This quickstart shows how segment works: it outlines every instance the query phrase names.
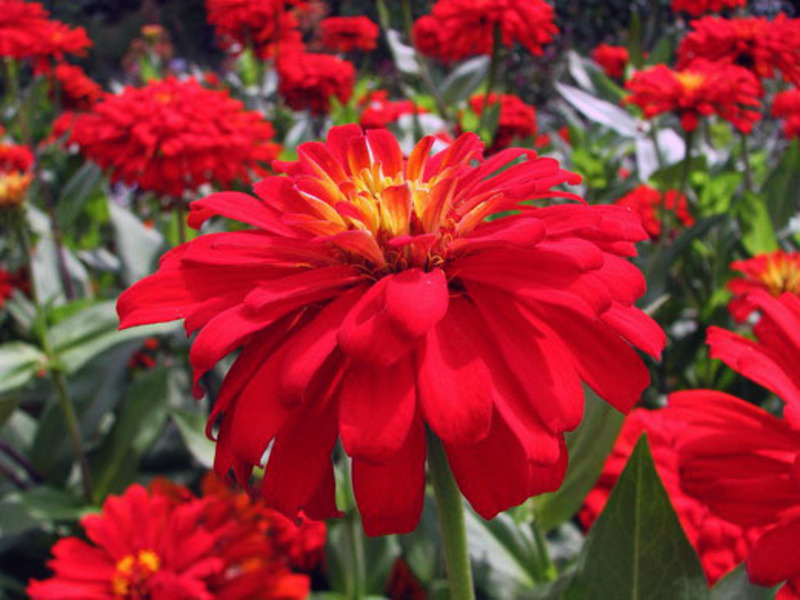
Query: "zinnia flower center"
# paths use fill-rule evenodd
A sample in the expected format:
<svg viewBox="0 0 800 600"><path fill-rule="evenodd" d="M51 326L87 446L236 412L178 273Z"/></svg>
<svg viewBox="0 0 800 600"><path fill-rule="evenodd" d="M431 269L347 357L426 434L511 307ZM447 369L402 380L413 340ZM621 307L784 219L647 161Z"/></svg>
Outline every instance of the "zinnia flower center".
<svg viewBox="0 0 800 600"><path fill-rule="evenodd" d="M0 174L0 208L9 208L18 205L22 203L33 178L32 173L24 173L13 171L12 172Z"/></svg>
<svg viewBox="0 0 800 600"><path fill-rule="evenodd" d="M686 92L691 93L702 87L705 81L705 77L701 73L685 72L680 72L675 74L676 79Z"/></svg>
<svg viewBox="0 0 800 600"><path fill-rule="evenodd" d="M141 550L136 555L130 554L117 561L116 570L112 580L112 586L114 597L120 600L148 600L150 596L148 581L150 577L160 569L161 563L159 556L153 550Z"/></svg>
<svg viewBox="0 0 800 600"><path fill-rule="evenodd" d="M761 275L761 279L769 291L774 296L779 296L783 293L788 292L796 294L800 293L800 261L787 258L781 256L777 256L768 261L765 269Z"/></svg>

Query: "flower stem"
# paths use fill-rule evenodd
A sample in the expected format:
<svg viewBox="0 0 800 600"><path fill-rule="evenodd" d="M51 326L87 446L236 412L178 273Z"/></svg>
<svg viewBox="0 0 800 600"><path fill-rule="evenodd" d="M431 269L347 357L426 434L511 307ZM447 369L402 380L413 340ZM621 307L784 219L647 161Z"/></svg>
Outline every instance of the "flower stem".
<svg viewBox="0 0 800 600"><path fill-rule="evenodd" d="M746 191L750 193L754 193L754 188L752 168L749 152L748 137L746 133L741 133L741 145L742 157L744 164L744 183Z"/></svg>
<svg viewBox="0 0 800 600"><path fill-rule="evenodd" d="M537 581L546 582L554 580L557 577L558 573L550 555L546 538L535 519L531 524L537 558L535 568L536 569Z"/></svg>
<svg viewBox="0 0 800 600"><path fill-rule="evenodd" d="M473 600L475 599L461 494L450 470L442 442L429 431L428 440L428 464L438 511L449 581L450 595L453 600Z"/></svg>
<svg viewBox="0 0 800 600"><path fill-rule="evenodd" d="M20 208L20 214L16 221L17 229L20 245L25 257L30 289L30 295L36 311L36 330L39 340L40 346L47 358L47 365L62 411L75 458L79 465L81 473L81 481L85 497L88 503L92 501L92 481L87 457L84 448L78 420L58 358L52 347L46 318L39 298L32 265L32 246L29 237L26 219Z"/></svg>
<svg viewBox="0 0 800 600"><path fill-rule="evenodd" d="M480 129L483 130L486 125L486 119L489 113L489 105L491 95L496 85L498 73L501 61L502 39L500 25L496 24L493 33L493 43L489 66L487 87L484 99L480 120ZM492 131L487 145L492 146L495 131ZM500 109L499 102L498 103L498 109Z"/></svg>
<svg viewBox="0 0 800 600"><path fill-rule="evenodd" d="M177 199L177 216L178 238L179 244L183 244L187 241L186 222L186 203L183 197Z"/></svg>
<svg viewBox="0 0 800 600"><path fill-rule="evenodd" d="M353 490L348 487L347 514L344 521L344 525L350 552L350 576L346 583L346 600L361 600L365 593L365 578L366 580L364 550L358 511ZM344 481L352 482L350 461L345 455L343 464L344 470Z"/></svg>

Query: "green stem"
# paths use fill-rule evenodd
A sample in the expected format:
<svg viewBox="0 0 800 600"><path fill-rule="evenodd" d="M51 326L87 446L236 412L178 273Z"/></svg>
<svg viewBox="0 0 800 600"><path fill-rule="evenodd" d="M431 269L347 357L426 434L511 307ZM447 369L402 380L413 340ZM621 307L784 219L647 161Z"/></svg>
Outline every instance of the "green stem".
<svg viewBox="0 0 800 600"><path fill-rule="evenodd" d="M47 358L48 369L64 416L65 422L75 458L79 465L81 473L81 481L85 497L88 503L92 501L92 481L87 457L84 448L77 415L70 397L64 375L59 364L58 358L52 347L49 335L49 330L39 297L32 265L32 246L28 233L27 222L22 208L17 222L17 230L21 248L25 256L28 275L31 298L36 310L36 328L40 345Z"/></svg>
<svg viewBox="0 0 800 600"><path fill-rule="evenodd" d="M186 222L186 204L184 198L177 198L177 215L178 237L179 244L183 244L187 241Z"/></svg>
<svg viewBox="0 0 800 600"><path fill-rule="evenodd" d="M537 581L547 582L553 580L559 575L550 555L546 538L544 534L535 519L531 524L537 558L537 563L536 567L537 575Z"/></svg>
<svg viewBox="0 0 800 600"><path fill-rule="evenodd" d="M346 583L346 599L351 600L361 600L365 594L365 582L366 578L364 549L360 522L354 493L348 488L349 492L347 502L348 508L344 525L350 552L350 576ZM345 455L344 460L344 479L350 486L351 478L350 459Z"/></svg>
<svg viewBox="0 0 800 600"><path fill-rule="evenodd" d="M657 134L657 129L655 123L655 121L651 121L649 131L649 135L653 144L657 162L660 170L665 167L665 161L664 156L659 144Z"/></svg>
<svg viewBox="0 0 800 600"><path fill-rule="evenodd" d="M444 548L449 583L450 595L453 600L475 600L474 592L461 493L452 475L442 443L435 435L429 432L428 439L428 465L437 506Z"/></svg>
<svg viewBox="0 0 800 600"><path fill-rule="evenodd" d="M746 191L750 193L754 193L754 187L752 167L750 160L749 151L748 138L747 134L741 133L741 143L742 157L744 164L744 183Z"/></svg>
<svg viewBox="0 0 800 600"><path fill-rule="evenodd" d="M480 118L480 129L483 130L486 124L486 119L489 113L490 98L496 84L499 69L501 61L502 43L502 38L499 24L495 26L493 33L493 43L488 75L488 80L486 92L484 98L483 107ZM490 137L488 141L488 146L492 145L495 132L493 131L489 133Z"/></svg>
<svg viewBox="0 0 800 600"><path fill-rule="evenodd" d="M679 188L679 193L683 196L686 192L688 187L689 177L691 170L691 158L695 136L695 130L691 131L686 131L684 136L685 148L685 152L682 166L680 183Z"/></svg>

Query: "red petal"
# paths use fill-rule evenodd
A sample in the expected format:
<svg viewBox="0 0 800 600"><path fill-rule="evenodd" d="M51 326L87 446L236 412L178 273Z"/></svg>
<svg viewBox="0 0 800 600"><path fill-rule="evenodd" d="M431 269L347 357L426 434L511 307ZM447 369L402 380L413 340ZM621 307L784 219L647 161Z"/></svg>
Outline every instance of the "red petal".
<svg viewBox="0 0 800 600"><path fill-rule="evenodd" d="M446 313L449 297L446 277L441 269L425 272L418 269L411 269L396 275L387 277L388 281L385 305L388 318L410 336L417 337L429 331Z"/></svg>
<svg viewBox="0 0 800 600"><path fill-rule="evenodd" d="M798 540L800 540L800 518L776 527L762 536L751 551L747 563L747 570L753 582L763 586L770 587L789 579L800 577L800 555L797 551Z"/></svg>

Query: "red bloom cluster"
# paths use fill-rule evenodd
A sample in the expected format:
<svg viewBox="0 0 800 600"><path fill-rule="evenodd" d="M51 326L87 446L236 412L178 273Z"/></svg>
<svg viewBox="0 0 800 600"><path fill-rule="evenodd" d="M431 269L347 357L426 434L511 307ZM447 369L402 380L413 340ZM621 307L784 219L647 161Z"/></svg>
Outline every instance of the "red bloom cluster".
<svg viewBox="0 0 800 600"><path fill-rule="evenodd" d="M290 8L303 2L296 0L206 0L206 8L209 23L213 26L225 49L231 49L237 44L242 48L252 47L255 53L262 59L278 56L290 48L303 47L297 20Z"/></svg>
<svg viewBox="0 0 800 600"><path fill-rule="evenodd" d="M61 108L66 111L79 111L84 112L90 110L104 95L102 88L96 82L89 78L81 68L64 63L60 63L52 72L52 84L59 98Z"/></svg>
<svg viewBox="0 0 800 600"><path fill-rule="evenodd" d="M718 516L700 501L684 492L681 487L676 439L680 434L678 423L667 409L652 411L641 409L634 409L627 418L613 449L594 488L586 498L578 519L588 529L602 512L640 436L646 432L656 469L668 494L686 535L699 557L710 586L743 561L760 532L756 529L741 527Z"/></svg>
<svg viewBox="0 0 800 600"><path fill-rule="evenodd" d="M24 291L28 286L24 271L13 273L0 268L0 310L4 306L6 301L10 298L13 293L14 289L21 289Z"/></svg>
<svg viewBox="0 0 800 600"><path fill-rule="evenodd" d="M198 332L190 352L196 380L236 348L244 348L224 380L208 424L211 431L219 425L215 468L244 482L270 446L262 488L265 501L292 518L301 508L313 519L337 516L331 453L338 438L353 461L353 486L365 529L371 535L413 530L419 520L425 489L426 427L442 440L455 480L476 511L487 518L561 483L567 459L562 433L577 426L583 414L583 381L619 410L628 411L649 382L648 370L634 347L658 356L664 344L664 332L633 303L644 291L644 277L627 259L646 235L635 215L619 207L567 203L538 208L529 200L576 197L553 187L581 179L529 150L508 149L484 161L482 144L474 134L464 134L448 148L430 157L434 137L425 137L406 159L390 131L350 125L331 129L327 141L300 144L298 162L274 164L287 175L268 177L255 187L257 196L223 192L191 204L190 225L197 227L216 214L249 223L252 230L204 235L166 254L157 273L137 283L120 297L118 307L123 327L184 318L187 332Z"/></svg>
<svg viewBox="0 0 800 600"><path fill-rule="evenodd" d="M180 81L170 78L163 81L155 81L141 88L127 87L121 94L105 96L90 112L77 116L69 141L78 145L82 153L110 172L112 180L125 182L159 194L177 197L206 183L217 182L226 186L238 179L248 181L251 173L278 156L279 147L271 141L274 133L272 126L258 113L244 110L242 103L231 98L227 92L207 89L195 80Z"/></svg>
<svg viewBox="0 0 800 600"><path fill-rule="evenodd" d="M772 78L777 70L788 80L800 85L800 19L790 19L781 14L772 21L762 17L753 17L729 19L709 16L692 22L693 30L684 37L678 49L679 68L685 68L698 59L736 65L747 68L760 78Z"/></svg>
<svg viewBox="0 0 800 600"><path fill-rule="evenodd" d="M325 19L320 23L322 44L328 49L339 52L350 52L354 50L370 51L376 48L379 31L379 26L365 16L357 17L330 17Z"/></svg>
<svg viewBox="0 0 800 600"><path fill-rule="evenodd" d="M278 59L279 92L289 107L295 110L308 110L314 115L327 114L330 109L330 98L335 97L343 104L347 103L352 95L356 74L354 66L349 62L332 55L300 52L289 52Z"/></svg>
<svg viewBox="0 0 800 600"><path fill-rule="evenodd" d="M626 67L629 61L629 52L627 48L623 46L614 46L606 44L600 44L593 50L592 55L593 60L601 66L606 74L610 77L620 79L624 77Z"/></svg>
<svg viewBox="0 0 800 600"><path fill-rule="evenodd" d="M731 264L732 269L741 272L744 276L732 279L728 284L728 288L734 296L729 305L729 309L733 317L740 322L745 321L755 309L746 296L755 290L765 290L773 296L777 297L785 293L800 295L800 252L790 252L776 251L771 253L761 254L747 260L736 261Z"/></svg>
<svg viewBox="0 0 800 600"><path fill-rule="evenodd" d="M33 172L34 156L26 146L0 143L0 210L16 207L24 200L28 189L33 180Z"/></svg>
<svg viewBox="0 0 800 600"><path fill-rule="evenodd" d="M61 22L49 19L49 14L41 4L17 0L0 0L0 57L7 57L15 59L33 59L41 62L49 58L62 59L65 54L73 54L82 55L92 44L82 27L72 28Z"/></svg>
<svg viewBox="0 0 800 600"><path fill-rule="evenodd" d="M686 131L695 131L701 117L715 114L728 121L742 132L749 133L761 116L758 109L763 90L757 78L746 69L730 64L720 64L699 60L682 70L675 71L664 65L658 65L636 73L625 86L631 92L626 101L640 107L648 119L659 114L673 112L679 116L683 127Z"/></svg>
<svg viewBox="0 0 800 600"><path fill-rule="evenodd" d="M786 137L791 139L800 137L800 89L793 89L776 94L773 100L772 111L773 116L784 119L783 130Z"/></svg>
<svg viewBox="0 0 800 600"><path fill-rule="evenodd" d="M672 0L672 9L676 12L685 12L696 17L707 13L714 12L718 13L725 9L733 9L746 6L747 0Z"/></svg>
<svg viewBox="0 0 800 600"><path fill-rule="evenodd" d="M694 220L689 212L686 196L675 190L662 192L643 184L637 187L614 203L618 205L627 207L640 216L643 226L652 240L656 240L661 237L664 215L674 220L676 224L688 227L694 225Z"/></svg>
<svg viewBox="0 0 800 600"><path fill-rule="evenodd" d="M542 55L543 46L551 42L559 30L554 23L554 9L545 0L527 0L523 3L516 0L437 0L431 15L420 18L414 25L415 44L421 53L447 61L458 60L480 54L489 55L492 51L495 29L499 28L502 43L509 48L518 42L534 55Z"/></svg>
<svg viewBox="0 0 800 600"><path fill-rule="evenodd" d="M284 528L295 527L259 503L251 501L246 494L235 494L206 482L204 497L199 498L180 486L156 482L150 492L138 484L132 486L121 496L107 498L101 514L84 517L82 521L89 543L75 537L61 539L53 547L54 560L49 565L55 572L52 578L42 581L31 581L27 591L33 600L110 600L147 598L154 600L188 599L197 600L287 600L307 598L310 588L308 577L290 570L284 550L277 541L276 533L285 536ZM308 532L294 528L293 535L306 536ZM318 531L314 531L316 547L320 547ZM272 522L280 522L276 529Z"/></svg>
<svg viewBox="0 0 800 600"><path fill-rule="evenodd" d="M514 141L536 136L537 131L536 112L534 107L524 103L519 97L509 94L500 94L490 93L488 100L489 107L500 103L500 110L498 126L490 152L495 152L510 147ZM480 115L483 111L486 100L485 94L471 97L469 104L472 111Z"/></svg>
<svg viewBox="0 0 800 600"><path fill-rule="evenodd" d="M375 90L359 100L359 105L364 106L359 122L365 129L385 127L392 123L397 122L400 117L407 114L424 113L424 109L416 106L412 100L405 100L395 101L389 100L388 92L384 90Z"/></svg>

